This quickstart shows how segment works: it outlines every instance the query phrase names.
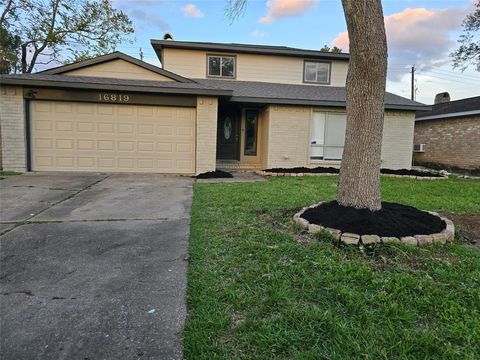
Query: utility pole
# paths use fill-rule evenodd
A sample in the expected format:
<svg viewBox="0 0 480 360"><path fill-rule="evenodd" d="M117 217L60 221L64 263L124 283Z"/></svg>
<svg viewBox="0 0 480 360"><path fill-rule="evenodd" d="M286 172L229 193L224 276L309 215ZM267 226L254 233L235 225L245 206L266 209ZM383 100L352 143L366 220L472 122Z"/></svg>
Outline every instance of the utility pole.
<svg viewBox="0 0 480 360"><path fill-rule="evenodd" d="M411 100L415 100L415 66L414 64L411 69Z"/></svg>
<svg viewBox="0 0 480 360"><path fill-rule="evenodd" d="M141 47L140 48L140 60L143 61L144 59L144 54Z"/></svg>

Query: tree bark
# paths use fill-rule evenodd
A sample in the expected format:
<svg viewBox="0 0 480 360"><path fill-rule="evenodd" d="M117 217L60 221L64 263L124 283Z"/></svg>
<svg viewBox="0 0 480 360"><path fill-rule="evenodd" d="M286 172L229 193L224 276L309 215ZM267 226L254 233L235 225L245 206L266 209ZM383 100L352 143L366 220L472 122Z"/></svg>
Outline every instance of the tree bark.
<svg viewBox="0 0 480 360"><path fill-rule="evenodd" d="M387 45L381 0L342 0L348 31L350 43L350 57L346 88L346 107L347 119L345 143L340 171L340 176L336 197L339 204L356 208L364 208L374 211L381 209L380 171L381 163L381 152L384 116L384 102L387 68Z"/></svg>

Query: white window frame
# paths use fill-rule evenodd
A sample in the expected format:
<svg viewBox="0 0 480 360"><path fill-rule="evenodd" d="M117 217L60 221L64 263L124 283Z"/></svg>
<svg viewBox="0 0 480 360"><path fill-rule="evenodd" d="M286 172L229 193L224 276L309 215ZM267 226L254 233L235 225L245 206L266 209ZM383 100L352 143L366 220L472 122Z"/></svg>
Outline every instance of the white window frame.
<svg viewBox="0 0 480 360"><path fill-rule="evenodd" d="M330 85L331 79L331 75L332 63L329 61L320 61L308 60L304 60L303 78L303 82L306 83L319 84ZM327 80L326 82L322 81L318 81L318 64L327 64L328 66L328 71ZM306 72L307 64L315 64L316 66L316 70L315 75L316 79L315 81L309 80L306 79Z"/></svg>
<svg viewBox="0 0 480 360"><path fill-rule="evenodd" d="M212 78L220 78L235 79L236 77L236 56L232 55L225 55L211 54L207 54L207 70L206 68L207 73L207 77ZM232 58L233 60L233 75L231 76L226 76L222 75L222 68L223 58ZM210 74L210 69L209 64L210 58L220 58L220 75L214 75Z"/></svg>
<svg viewBox="0 0 480 360"><path fill-rule="evenodd" d="M342 158L325 158L325 155L324 155L322 159L312 159L312 147L320 147L324 149L323 154L325 153L325 148L339 148L344 149L344 144L343 146L335 145L327 145L326 143L328 116L329 114L344 115L346 116L346 112L338 112L316 111L312 111L311 115L310 124L310 129L308 143L309 143L308 160L311 163L333 163L337 164L341 162ZM312 144L312 137L313 121L315 112L316 113L324 114L325 116L323 135L324 136L322 144Z"/></svg>

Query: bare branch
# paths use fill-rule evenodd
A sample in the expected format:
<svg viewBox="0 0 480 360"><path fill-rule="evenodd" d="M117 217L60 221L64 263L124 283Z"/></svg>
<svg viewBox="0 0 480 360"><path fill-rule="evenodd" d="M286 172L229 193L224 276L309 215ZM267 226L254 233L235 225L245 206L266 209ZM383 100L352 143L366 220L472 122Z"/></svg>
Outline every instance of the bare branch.
<svg viewBox="0 0 480 360"><path fill-rule="evenodd" d="M232 23L245 13L246 8L247 6L248 0L228 0L227 5L225 9L225 14L227 18Z"/></svg>

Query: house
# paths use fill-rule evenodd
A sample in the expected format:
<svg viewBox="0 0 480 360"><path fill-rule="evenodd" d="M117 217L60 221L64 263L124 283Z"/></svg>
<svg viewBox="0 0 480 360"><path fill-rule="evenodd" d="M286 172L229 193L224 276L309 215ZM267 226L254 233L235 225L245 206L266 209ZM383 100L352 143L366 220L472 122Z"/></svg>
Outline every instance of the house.
<svg viewBox="0 0 480 360"><path fill-rule="evenodd" d="M439 93L435 99L435 103L430 111L418 111L416 114L414 140L416 147L414 154L414 164L449 170L467 170L473 172L480 172L480 96L451 101L448 93Z"/></svg>
<svg viewBox="0 0 480 360"><path fill-rule="evenodd" d="M345 89L349 55L285 47L176 41L170 39L150 41L162 65L161 69L119 52L33 74L1 76L0 113L4 169L20 171L86 171L170 173L191 175L213 170L217 167L250 169L299 166L340 165L346 128ZM382 151L382 166L389 168L411 168L415 111L423 109L424 105L387 92L385 99L386 111Z"/></svg>

